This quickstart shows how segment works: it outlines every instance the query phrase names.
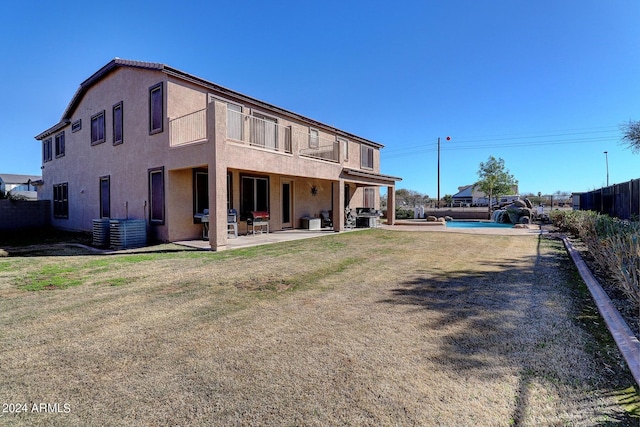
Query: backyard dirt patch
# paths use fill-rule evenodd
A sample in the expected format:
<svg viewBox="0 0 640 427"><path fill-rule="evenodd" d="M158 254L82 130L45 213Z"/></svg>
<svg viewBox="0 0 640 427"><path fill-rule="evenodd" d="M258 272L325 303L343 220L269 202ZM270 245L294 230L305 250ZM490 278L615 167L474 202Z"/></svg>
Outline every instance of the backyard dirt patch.
<svg viewBox="0 0 640 427"><path fill-rule="evenodd" d="M0 403L25 403L29 411L16 414L0 413L0 425L246 425L442 425L505 426L638 424L619 402L637 397L629 388L634 383L624 366L600 357L599 344L578 319L582 309L575 303L580 282L560 242L533 235L507 236L373 230L220 253L187 251L103 256L90 253L58 256L0 257ZM74 286L38 291L20 289L25 277L34 282L60 267ZM32 412L33 404L58 404L56 413Z"/></svg>

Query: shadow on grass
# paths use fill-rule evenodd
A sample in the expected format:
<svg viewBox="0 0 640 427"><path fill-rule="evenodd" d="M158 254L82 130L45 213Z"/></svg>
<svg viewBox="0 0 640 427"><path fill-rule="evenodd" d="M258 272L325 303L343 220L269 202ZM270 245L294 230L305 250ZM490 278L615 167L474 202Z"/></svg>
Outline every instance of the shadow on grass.
<svg viewBox="0 0 640 427"><path fill-rule="evenodd" d="M0 257L20 257L81 256L112 255L153 254L180 253L197 251L190 248L161 243L151 243L144 247L126 250L114 251L107 248L99 248L92 245L92 237L91 233L63 231L51 228L5 232L0 235Z"/></svg>
<svg viewBox="0 0 640 427"><path fill-rule="evenodd" d="M92 237L90 233L65 231L52 228L37 228L33 229L12 231L3 231L0 235L0 248L5 247L22 247L36 245L41 245L63 243L76 243L90 245L92 241Z"/></svg>
<svg viewBox="0 0 640 427"><path fill-rule="evenodd" d="M382 303L409 306L430 312L424 327L437 332L439 347L430 357L431 361L450 371L462 381L466 378L493 379L507 372L519 374L515 398L516 405L510 421L511 425L523 425L530 411L531 388L534 383L552 383L561 396L585 380L584 374L574 374L577 362L556 350L574 343L566 326L560 326L568 316L574 318L579 309L573 299L579 285L571 271L575 269L559 242L550 242L541 235L538 240L537 255L516 261L492 262L477 266L470 264L467 270L443 271L424 269L415 271L413 277L400 283ZM581 424L599 418L608 420L596 425L637 426L639 421L629 411L623 412L619 408L593 407L594 399L585 397L584 401L575 402L575 393L565 397L589 411L573 415L571 422ZM632 384L632 379L627 372L628 381L611 381L604 383L606 375L595 373L591 386L595 390L608 390L612 395L621 383ZM570 313L563 312L561 307L568 294L571 299ZM541 249L541 245L554 245L550 248Z"/></svg>

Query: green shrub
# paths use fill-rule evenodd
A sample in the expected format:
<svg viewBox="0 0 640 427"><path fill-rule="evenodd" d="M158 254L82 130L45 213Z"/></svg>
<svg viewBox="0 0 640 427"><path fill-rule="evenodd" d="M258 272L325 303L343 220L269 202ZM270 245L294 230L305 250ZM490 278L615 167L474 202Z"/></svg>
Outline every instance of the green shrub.
<svg viewBox="0 0 640 427"><path fill-rule="evenodd" d="M397 207L396 208L396 219L413 219L414 217L414 211L412 210L407 210Z"/></svg>
<svg viewBox="0 0 640 427"><path fill-rule="evenodd" d="M587 246L589 251L602 269L608 272L618 285L631 299L635 304L640 305L640 222L617 219L591 211L553 211L550 218L555 226L562 230L578 236Z"/></svg>

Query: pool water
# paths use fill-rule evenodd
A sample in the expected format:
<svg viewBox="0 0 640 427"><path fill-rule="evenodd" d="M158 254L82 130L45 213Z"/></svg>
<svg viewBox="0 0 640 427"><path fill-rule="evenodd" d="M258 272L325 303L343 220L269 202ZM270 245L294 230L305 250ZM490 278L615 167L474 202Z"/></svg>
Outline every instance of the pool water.
<svg viewBox="0 0 640 427"><path fill-rule="evenodd" d="M450 221L446 223L446 227L455 228L512 228L514 224L508 224L491 222L477 221Z"/></svg>

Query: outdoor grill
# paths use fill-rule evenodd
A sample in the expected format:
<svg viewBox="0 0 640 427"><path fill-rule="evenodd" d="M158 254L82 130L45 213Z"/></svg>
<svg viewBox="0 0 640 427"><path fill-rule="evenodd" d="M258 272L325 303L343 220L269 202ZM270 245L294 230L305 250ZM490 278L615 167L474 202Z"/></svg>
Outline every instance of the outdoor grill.
<svg viewBox="0 0 640 427"><path fill-rule="evenodd" d="M204 209L203 213L198 213L193 216L195 220L200 222L203 226L203 239L208 239L209 225L209 209Z"/></svg>
<svg viewBox="0 0 640 427"><path fill-rule="evenodd" d="M255 235L257 226L261 232L262 232L265 227L268 234L269 232L269 224L270 216L269 212L265 211L251 211L249 216L247 218L247 226L250 226L254 235Z"/></svg>
<svg viewBox="0 0 640 427"><path fill-rule="evenodd" d="M378 219L382 214L374 208L361 207L357 207L356 210L356 227L360 227L367 228L376 227Z"/></svg>
<svg viewBox="0 0 640 427"><path fill-rule="evenodd" d="M247 225L251 225L255 222L259 222L268 221L270 220L270 216L269 212L263 211L251 211L249 216L247 219Z"/></svg>

